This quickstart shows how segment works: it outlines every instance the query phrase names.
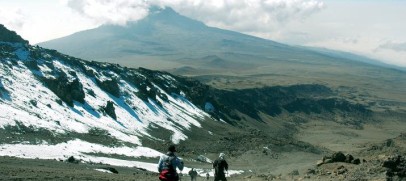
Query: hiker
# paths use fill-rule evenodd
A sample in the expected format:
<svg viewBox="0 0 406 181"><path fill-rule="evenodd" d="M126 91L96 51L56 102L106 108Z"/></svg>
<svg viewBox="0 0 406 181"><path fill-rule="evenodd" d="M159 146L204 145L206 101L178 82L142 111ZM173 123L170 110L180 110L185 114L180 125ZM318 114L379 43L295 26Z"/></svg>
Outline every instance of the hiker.
<svg viewBox="0 0 406 181"><path fill-rule="evenodd" d="M208 181L210 176L209 173L206 173L206 180Z"/></svg>
<svg viewBox="0 0 406 181"><path fill-rule="evenodd" d="M190 175L191 179L191 181L196 181L197 173L194 169L193 167L189 172L188 174Z"/></svg>
<svg viewBox="0 0 406 181"><path fill-rule="evenodd" d="M220 153L219 158L215 160L213 164L213 168L215 169L214 180L215 181L227 181L225 174L225 171L228 171L228 164L225 159L225 155L224 153Z"/></svg>
<svg viewBox="0 0 406 181"><path fill-rule="evenodd" d="M170 145L172 146L169 146L167 154L161 156L158 165L158 170L160 174L159 176L159 180L164 181L179 181L179 176L176 170L177 167L181 172L183 170L184 164L182 160L175 155L176 149L174 145Z"/></svg>

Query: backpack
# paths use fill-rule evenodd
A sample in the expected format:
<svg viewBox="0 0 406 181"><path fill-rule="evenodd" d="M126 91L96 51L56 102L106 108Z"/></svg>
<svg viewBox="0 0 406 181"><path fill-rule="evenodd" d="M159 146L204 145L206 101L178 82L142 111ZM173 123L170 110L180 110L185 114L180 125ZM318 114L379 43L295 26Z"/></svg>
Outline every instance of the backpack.
<svg viewBox="0 0 406 181"><path fill-rule="evenodd" d="M174 156L168 156L164 162L163 164L164 164L163 170L160 172L159 179L162 181L178 181L179 179L179 177L176 171L176 169L174 165L172 165L172 161L177 158Z"/></svg>

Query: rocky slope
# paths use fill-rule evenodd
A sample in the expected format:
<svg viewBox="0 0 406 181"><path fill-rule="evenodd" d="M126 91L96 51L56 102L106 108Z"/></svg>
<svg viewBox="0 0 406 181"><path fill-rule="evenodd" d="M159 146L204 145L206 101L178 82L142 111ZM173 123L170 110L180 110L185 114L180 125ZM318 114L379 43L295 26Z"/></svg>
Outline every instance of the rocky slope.
<svg viewBox="0 0 406 181"><path fill-rule="evenodd" d="M9 31L2 26L0 31L9 32L0 34L0 107L2 111L0 115L1 155L7 155L32 158L65 159L72 154L88 162L108 162L117 164L117 160L104 159L90 154L100 154L129 155L133 157L158 157L161 153L149 148L142 147L144 141L163 143L167 141L177 143L188 138L185 133L193 127L201 128L204 121L216 121L208 119L209 115L189 101L186 94L188 90L175 86L179 83L176 77L160 72L151 72L141 69L130 69L116 65L85 61L50 50L28 44L13 32ZM131 162L131 165L148 168L155 171L155 166L149 166L145 163Z"/></svg>

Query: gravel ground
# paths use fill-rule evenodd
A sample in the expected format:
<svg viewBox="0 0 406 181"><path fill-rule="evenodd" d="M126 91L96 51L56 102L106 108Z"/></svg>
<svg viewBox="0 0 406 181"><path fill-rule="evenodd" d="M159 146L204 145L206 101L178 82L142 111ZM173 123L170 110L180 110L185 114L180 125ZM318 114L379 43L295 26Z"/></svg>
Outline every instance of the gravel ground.
<svg viewBox="0 0 406 181"><path fill-rule="evenodd" d="M141 181L157 180L157 173L155 173L139 170L135 168L119 167L114 167L118 172L118 174L96 171L95 169L105 168L110 166L103 165L77 164L63 162L52 160L29 159L25 159L10 157L0 157L0 180L95 180L128 181Z"/></svg>

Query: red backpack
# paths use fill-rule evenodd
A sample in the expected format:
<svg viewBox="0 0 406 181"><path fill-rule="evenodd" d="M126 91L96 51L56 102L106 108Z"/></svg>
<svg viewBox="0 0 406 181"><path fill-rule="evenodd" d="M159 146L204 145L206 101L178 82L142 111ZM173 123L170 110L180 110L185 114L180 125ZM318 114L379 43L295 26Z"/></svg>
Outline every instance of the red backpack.
<svg viewBox="0 0 406 181"><path fill-rule="evenodd" d="M166 160L164 162L164 167L162 171L161 171L159 176L159 180L164 181L177 181L179 180L179 176L176 171L176 168L172 165L172 161L177 157L173 156L168 156Z"/></svg>

